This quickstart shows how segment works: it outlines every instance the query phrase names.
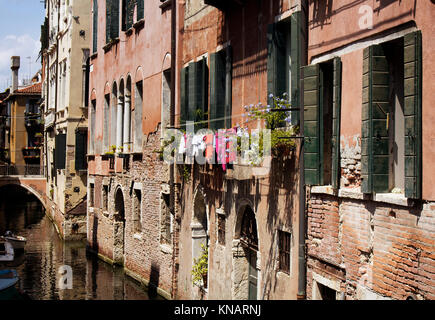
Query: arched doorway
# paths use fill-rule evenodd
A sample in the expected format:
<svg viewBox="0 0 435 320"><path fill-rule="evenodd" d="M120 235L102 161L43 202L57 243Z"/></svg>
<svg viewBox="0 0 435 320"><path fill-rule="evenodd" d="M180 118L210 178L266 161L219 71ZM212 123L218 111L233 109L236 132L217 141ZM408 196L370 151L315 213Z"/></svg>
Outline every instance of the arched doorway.
<svg viewBox="0 0 435 320"><path fill-rule="evenodd" d="M115 211L114 220L113 239L114 243L113 248L113 260L115 264L124 265L124 246L125 224L125 210L123 194L121 188L118 188L115 193Z"/></svg>
<svg viewBox="0 0 435 320"><path fill-rule="evenodd" d="M203 193L201 189L198 189L195 194L193 206L193 213L191 225L192 237L192 265L202 255L203 251L202 245L208 248L209 244L208 224L207 213L207 208L205 202L205 198ZM209 275L207 273L207 278L203 280L202 287L207 288Z"/></svg>
<svg viewBox="0 0 435 320"><path fill-rule="evenodd" d="M258 240L257 226L255 214L249 205L245 205L240 208L236 224L235 241L233 243L233 298L240 300L254 300L258 299L258 285L259 263Z"/></svg>

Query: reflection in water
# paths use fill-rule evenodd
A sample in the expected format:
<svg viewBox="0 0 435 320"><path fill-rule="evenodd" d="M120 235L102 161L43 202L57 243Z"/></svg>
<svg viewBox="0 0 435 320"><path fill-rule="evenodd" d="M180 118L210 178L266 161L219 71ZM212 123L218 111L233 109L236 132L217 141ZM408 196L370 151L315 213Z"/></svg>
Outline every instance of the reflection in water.
<svg viewBox="0 0 435 320"><path fill-rule="evenodd" d="M145 300L149 299L146 289L134 280L124 275L122 268L115 268L92 255L87 254L84 242L63 242L59 237L51 221L44 215L43 208L35 198L23 200L25 198L14 199L5 196L2 189L2 199L0 199L0 234L4 234L7 229L27 238L25 252L18 255L17 260L22 260L22 264L14 268L18 271L20 278L19 288L24 291L33 299L41 300L54 299L88 299ZM72 268L72 289L59 289L59 281L62 276L58 269L65 264Z"/></svg>

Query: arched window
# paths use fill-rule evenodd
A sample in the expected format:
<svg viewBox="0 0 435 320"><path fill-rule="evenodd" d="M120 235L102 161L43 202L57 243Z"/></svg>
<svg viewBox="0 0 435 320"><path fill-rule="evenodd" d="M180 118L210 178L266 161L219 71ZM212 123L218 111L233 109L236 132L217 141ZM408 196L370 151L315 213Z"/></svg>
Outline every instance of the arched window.
<svg viewBox="0 0 435 320"><path fill-rule="evenodd" d="M95 127L96 121L96 100L94 99L92 100L91 101L90 120L90 135L89 154L95 154L95 141L96 131Z"/></svg>
<svg viewBox="0 0 435 320"><path fill-rule="evenodd" d="M136 152L142 152L142 120L143 98L143 80L136 82L135 89L135 98L134 105L135 103L134 114L134 123L133 130L134 138L133 144L134 142L133 151Z"/></svg>
<svg viewBox="0 0 435 320"><path fill-rule="evenodd" d="M114 82L112 88L111 109L111 122L110 129L111 127L110 140L110 144L111 146L115 145L116 147L117 127L117 114L118 94L117 86L116 82Z"/></svg>
<svg viewBox="0 0 435 320"><path fill-rule="evenodd" d="M124 151L126 152L130 152L134 150L132 150L131 131L131 91L132 83L131 78L129 75L127 78L127 82L124 103L124 124L123 139Z"/></svg>

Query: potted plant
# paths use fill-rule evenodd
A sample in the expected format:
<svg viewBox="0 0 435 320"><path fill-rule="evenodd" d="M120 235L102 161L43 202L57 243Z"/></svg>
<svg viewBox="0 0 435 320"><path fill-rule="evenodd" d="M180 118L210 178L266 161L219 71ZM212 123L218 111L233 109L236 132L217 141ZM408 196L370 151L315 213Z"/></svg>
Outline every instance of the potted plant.
<svg viewBox="0 0 435 320"><path fill-rule="evenodd" d="M197 259L194 259L194 264L192 268L193 284L195 284L199 286L203 285L204 288L207 288L208 264L208 246L201 244L202 252L201 256Z"/></svg>

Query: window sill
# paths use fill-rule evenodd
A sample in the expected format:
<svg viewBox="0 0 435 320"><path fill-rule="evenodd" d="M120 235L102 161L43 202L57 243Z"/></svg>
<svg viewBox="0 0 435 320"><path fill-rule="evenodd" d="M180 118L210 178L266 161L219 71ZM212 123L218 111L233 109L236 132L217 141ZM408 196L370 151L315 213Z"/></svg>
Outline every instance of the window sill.
<svg viewBox="0 0 435 320"><path fill-rule="evenodd" d="M137 240L142 240L142 234L140 233L134 233L133 238Z"/></svg>
<svg viewBox="0 0 435 320"><path fill-rule="evenodd" d="M172 1L173 0L168 0L159 5L159 8L163 10L162 11L166 9L171 5Z"/></svg>
<svg viewBox="0 0 435 320"><path fill-rule="evenodd" d="M106 53L110 51L113 45L115 45L120 42L119 38L114 38L116 39L111 39L109 43L108 43L104 46L103 47L104 52Z"/></svg>
<svg viewBox="0 0 435 320"><path fill-rule="evenodd" d="M126 36L130 36L133 32L133 28L131 26L129 29L125 31Z"/></svg>
<svg viewBox="0 0 435 320"><path fill-rule="evenodd" d="M160 244L160 248L161 252L168 254L172 254L173 251L171 246L166 244Z"/></svg>
<svg viewBox="0 0 435 320"><path fill-rule="evenodd" d="M310 189L311 194L322 194L337 195L337 194L336 190L333 189L331 185L327 185L323 186L315 186L311 187L311 191Z"/></svg>
<svg viewBox="0 0 435 320"><path fill-rule="evenodd" d="M409 206L409 207L414 205L414 201L405 197L404 194L392 193L379 193L374 195L374 201L378 202L382 202L390 204L393 204L401 206Z"/></svg>
<svg viewBox="0 0 435 320"><path fill-rule="evenodd" d="M145 23L144 19L142 19L133 24L133 28L136 29L136 32L144 27L144 21Z"/></svg>

